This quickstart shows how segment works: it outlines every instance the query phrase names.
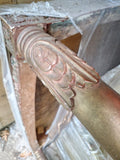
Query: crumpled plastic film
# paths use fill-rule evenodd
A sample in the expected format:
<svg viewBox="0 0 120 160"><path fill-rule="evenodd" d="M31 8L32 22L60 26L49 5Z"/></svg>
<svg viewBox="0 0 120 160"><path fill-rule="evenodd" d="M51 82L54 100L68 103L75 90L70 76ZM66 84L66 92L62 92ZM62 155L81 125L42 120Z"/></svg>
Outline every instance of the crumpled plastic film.
<svg viewBox="0 0 120 160"><path fill-rule="evenodd" d="M0 56L2 68L3 82L6 92L10 105L11 107L13 102L15 105L15 98L12 98L15 96L13 87L12 80L10 72L9 67L7 56L6 50L5 47L4 38L2 30L2 25L0 20ZM16 116L16 112L15 115L13 116ZM12 107L11 109L13 110ZM15 106L14 104L13 106Z"/></svg>
<svg viewBox="0 0 120 160"><path fill-rule="evenodd" d="M85 1L79 0L74 0L74 5L70 6L70 3L72 3L72 0L69 0L63 3L65 4L63 6L62 4L63 2L61 1L56 0L56 3L57 5L54 4L54 1L51 1L50 4L58 11L62 11L70 20L73 26L75 27L76 31L82 35L82 41L81 39L77 55L81 58L84 58L84 55L91 39L94 33L101 22L104 15L105 9L111 7L115 7L119 5L120 5L120 0L98 0L96 6L96 0L91 0L93 1L87 0L83 0ZM75 16L78 16L84 19L86 17L93 13L95 12L93 11L99 11L99 15L97 19L95 19L95 20L89 28L85 30L85 25L81 26L81 24L78 25L78 23L76 19L77 17ZM76 7L79 6L81 7ZM105 5L102 5L103 4Z"/></svg>
<svg viewBox="0 0 120 160"><path fill-rule="evenodd" d="M102 18L104 14L104 9L99 16L99 17L95 23L94 25L93 23L93 28L92 26L88 33L86 37L87 38L86 45L85 44L84 48L82 52L82 55L81 54L82 45L80 42L79 49L77 54L79 57L83 57L81 56L84 55L84 54L89 43L98 25L99 25ZM84 42L84 41L83 40L83 42Z"/></svg>
<svg viewBox="0 0 120 160"><path fill-rule="evenodd" d="M58 0L54 1L55 0L48 2L41 2L28 4L12 5L1 6L0 9L0 15L13 15L15 20L16 18L17 20L17 16L24 15L31 17L29 16L38 16L57 17L64 18L68 17L68 18L77 31L79 33L84 36L84 28L77 24L76 15L78 12L81 17L84 15L87 16L87 14L94 10L98 10L103 9L101 4L104 2L104 8L108 7L109 6L116 6L120 4L120 0L98 0L97 3L98 3L97 8L96 8L95 4L90 2L90 0L75 0L74 2L75 6L70 6L70 4L73 0L62 1ZM75 135L78 136L78 139L81 140L81 144L79 146L84 153L84 156L81 151L81 153L84 157L86 157L91 160L96 159L102 159L106 160L104 155L100 150L100 146L94 139L90 134L78 120L74 116L73 119L69 125L69 126L66 130L60 131L64 134L58 133L60 136L57 137L57 140L53 135L53 138L48 145L46 141L46 143L44 147L44 151L45 153L50 149L53 147L53 150L55 149L52 145L56 144L55 145L57 152L60 152L61 157L64 159L70 159L70 156L65 151L64 147L67 148L67 147L72 149L72 144L70 144L74 141L70 142L69 142ZM0 35L1 33L0 40L0 55L2 62L3 76L3 80L7 95L8 99L16 121L21 127L23 131L23 134L25 134L24 129L18 108L11 76L8 63L3 36L1 22L0 25ZM85 36L79 46L78 56L82 57L83 56L90 41L97 27L100 23L102 19L104 14L104 9L99 15L98 17L88 30L86 31ZM79 150L77 155L77 149L73 151L77 157L79 153ZM111 158L106 152L106 154L108 158L106 158L107 160L111 160ZM65 137L67 137L67 143L63 143L65 142ZM80 6L78 10L77 10L76 6L80 5L78 6ZM83 44L86 40L86 44L84 46ZM56 124L56 122L53 122L53 125ZM52 156L50 154L50 153L46 155ZM81 128L77 127L81 125ZM82 134L78 134L80 131ZM77 142L76 141L76 148L77 146ZM85 5L87 3L90 5ZM68 133L67 129L70 131ZM75 134L72 134L72 130L73 132ZM59 116L56 119L58 120ZM82 145L83 142L84 145ZM65 145L68 144L68 146ZM50 159L50 157L47 158Z"/></svg>
<svg viewBox="0 0 120 160"><path fill-rule="evenodd" d="M49 3L50 2L36 2L38 3L32 2L31 4L27 4L11 5L4 5L0 7L0 15L8 15L10 14L15 16L15 17L20 15L35 16L43 16L58 17L66 17L66 15L64 13L56 11Z"/></svg>

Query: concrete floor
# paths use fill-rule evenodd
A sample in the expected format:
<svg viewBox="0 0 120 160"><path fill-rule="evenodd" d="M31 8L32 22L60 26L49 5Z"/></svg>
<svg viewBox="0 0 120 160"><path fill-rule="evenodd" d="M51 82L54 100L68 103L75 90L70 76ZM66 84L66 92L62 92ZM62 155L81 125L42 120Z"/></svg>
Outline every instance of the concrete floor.
<svg viewBox="0 0 120 160"><path fill-rule="evenodd" d="M29 148L28 148L26 143L22 136L22 134L19 129L17 125L14 123L9 126L8 125L9 133L8 139L4 147L4 151L3 149L4 141L1 137L0 140L0 160L35 160L35 159L32 155L32 153L31 153Z"/></svg>

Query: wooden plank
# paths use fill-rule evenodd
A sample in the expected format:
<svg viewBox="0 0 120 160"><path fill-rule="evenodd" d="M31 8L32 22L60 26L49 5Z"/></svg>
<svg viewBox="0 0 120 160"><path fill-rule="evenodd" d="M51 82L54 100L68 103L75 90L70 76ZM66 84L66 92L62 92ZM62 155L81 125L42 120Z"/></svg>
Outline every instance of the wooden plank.
<svg viewBox="0 0 120 160"><path fill-rule="evenodd" d="M34 73L26 63L23 63L14 58L11 59L12 63L12 75L15 91L16 96L20 112L25 130L26 134L28 137L29 142L33 150L36 151L36 149L38 146L37 142L36 141L35 121L35 92L36 76Z"/></svg>
<svg viewBox="0 0 120 160"><path fill-rule="evenodd" d="M48 130L52 123L54 119L58 109L59 105L55 98L54 97L49 91L42 83L37 77L36 85L35 102L35 115L36 121L37 137L38 141L40 145L45 142L47 136L45 134L46 131Z"/></svg>
<svg viewBox="0 0 120 160"><path fill-rule="evenodd" d="M0 0L0 4L11 4L12 2L12 0Z"/></svg>
<svg viewBox="0 0 120 160"><path fill-rule="evenodd" d="M41 1L41 0L33 0L35 1L31 0L16 0L17 5L18 4L23 3L29 3ZM42 0L43 1L45 0Z"/></svg>
<svg viewBox="0 0 120 160"><path fill-rule="evenodd" d="M10 108L6 95L5 90L3 86L2 75L1 66L1 62L0 64L0 129L1 129L5 127L14 121L14 119L11 111Z"/></svg>
<svg viewBox="0 0 120 160"><path fill-rule="evenodd" d="M77 33L79 34L76 34L65 39L61 40L61 42L69 48L76 53L78 53L79 45L80 45L81 37L82 37L81 34Z"/></svg>

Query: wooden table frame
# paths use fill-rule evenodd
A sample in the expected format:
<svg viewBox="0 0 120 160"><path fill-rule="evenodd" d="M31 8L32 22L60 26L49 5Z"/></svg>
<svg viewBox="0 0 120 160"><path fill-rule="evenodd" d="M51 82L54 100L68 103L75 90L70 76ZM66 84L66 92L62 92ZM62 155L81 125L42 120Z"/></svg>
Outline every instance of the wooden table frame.
<svg viewBox="0 0 120 160"><path fill-rule="evenodd" d="M4 34L6 42L6 46L9 51L13 56L12 72L14 85L17 99L22 118L23 123L31 146L33 150L39 158L45 159L44 155L39 148L36 137L35 124L35 97L36 75L38 76L43 83L57 100L61 104L67 109L72 111L80 120L92 134L105 148L111 155L113 157L117 160L120 158L119 151L120 153L120 143L118 143L120 139L120 135L118 134L120 130L119 124L120 122L120 96L100 80L98 73L91 67L82 60L76 56L76 53L71 50L59 41L61 40L78 33L69 19L57 18L49 18L50 24L48 24L47 20L41 23L39 21L35 24L28 25L29 21L25 20L25 23L20 25L13 20L13 16L1 16L3 26ZM109 23L119 22L118 12L120 8L118 7L97 11L92 14L88 14L85 18L80 18L83 16L76 17L76 24L82 28L84 34L88 36L92 30L92 28L96 23L97 19L102 15L102 20L101 18L98 25ZM85 47L86 40L85 36L82 36L81 44ZM113 129L116 135L112 141L113 133ZM114 16L112 18L108 15L112 14ZM94 55L97 49L95 46ZM81 50L81 55L85 51ZM31 17L32 21L35 17ZM116 61L116 57L115 59L112 61ZM118 61L115 63L119 63L119 59ZM109 60L112 58L110 56ZM107 69L111 68L109 66ZM87 49L86 54L87 56Z"/></svg>

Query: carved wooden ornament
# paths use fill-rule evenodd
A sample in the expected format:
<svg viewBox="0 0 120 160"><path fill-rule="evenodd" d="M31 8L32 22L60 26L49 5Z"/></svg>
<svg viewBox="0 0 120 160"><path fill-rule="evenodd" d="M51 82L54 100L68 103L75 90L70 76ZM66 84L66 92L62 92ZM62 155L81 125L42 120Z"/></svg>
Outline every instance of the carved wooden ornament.
<svg viewBox="0 0 120 160"><path fill-rule="evenodd" d="M18 35L17 43L17 47L20 55L24 57L27 62L31 65L33 69L37 74L43 82L49 89L52 93L63 106L68 108L68 106L72 109L74 106L74 98L76 95L76 90L85 88L92 87L98 83L99 81L99 76L92 67L88 66L84 61L80 59L70 50L61 43L56 41L54 38L45 33L38 27L28 27L24 29L23 29L19 36Z"/></svg>
<svg viewBox="0 0 120 160"><path fill-rule="evenodd" d="M61 104L66 108L73 111L73 112L78 118L92 134L100 144L102 144L104 147L110 154L114 159L119 160L120 158L120 144L118 140L120 140L120 96L105 84L101 81L99 76L92 67L88 66L85 62L76 56L71 50L66 47L60 42L54 38L47 34L43 32L43 30L38 27L33 26L29 26L22 29L17 38L16 44L18 52L18 56L24 58L33 70L44 84L56 98L60 104ZM117 133L113 140L113 133Z"/></svg>

